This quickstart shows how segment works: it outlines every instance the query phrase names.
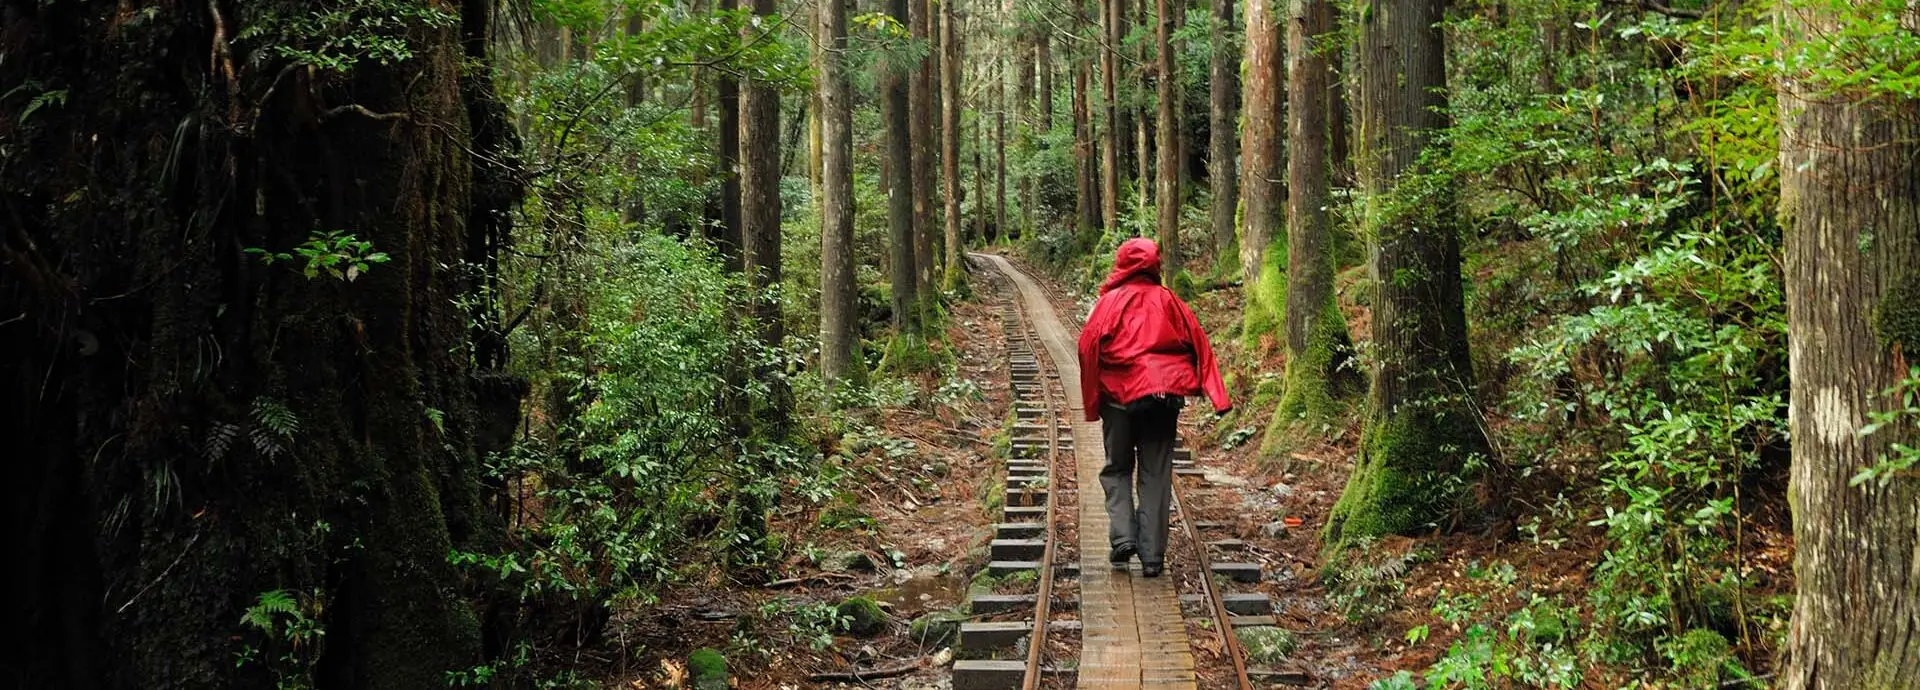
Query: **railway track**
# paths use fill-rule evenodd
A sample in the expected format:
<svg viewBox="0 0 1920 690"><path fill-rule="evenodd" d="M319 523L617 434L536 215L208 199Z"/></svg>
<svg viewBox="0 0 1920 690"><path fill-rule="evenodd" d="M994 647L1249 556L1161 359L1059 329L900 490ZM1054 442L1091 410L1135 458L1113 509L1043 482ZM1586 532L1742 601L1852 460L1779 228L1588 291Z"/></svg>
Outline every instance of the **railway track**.
<svg viewBox="0 0 1920 690"><path fill-rule="evenodd" d="M1002 278L1009 373L1013 396L1003 521L996 523L986 571L993 576L1018 581L1033 578L1032 594L974 593L968 601L973 620L960 628L961 660L954 663L954 690L1033 690L1044 687L1155 688L1254 688L1235 628L1274 623L1264 595L1225 593L1231 582L1259 582L1259 565L1220 562L1214 555L1231 553L1235 540L1206 538L1224 525L1188 519L1196 490L1204 491L1204 478L1185 447L1176 453L1174 532L1185 537L1174 541L1164 578L1142 578L1137 563L1124 572L1105 563L1107 523L1097 479L1104 455L1098 423L1083 423L1076 352L1077 332L1063 322L1039 285L1000 256L973 254L975 268L990 268Z"/></svg>

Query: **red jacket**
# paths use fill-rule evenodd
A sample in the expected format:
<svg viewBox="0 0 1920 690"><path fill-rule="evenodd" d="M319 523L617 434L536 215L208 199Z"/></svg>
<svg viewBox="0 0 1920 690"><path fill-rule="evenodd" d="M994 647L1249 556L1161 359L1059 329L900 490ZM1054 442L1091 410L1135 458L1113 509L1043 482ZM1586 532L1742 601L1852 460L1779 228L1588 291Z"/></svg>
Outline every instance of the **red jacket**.
<svg viewBox="0 0 1920 690"><path fill-rule="evenodd" d="M1217 411L1224 412L1232 407L1207 337L1193 312L1170 290L1158 284L1161 262L1157 245L1147 238L1134 238L1123 243L1116 253L1115 269L1100 288L1100 296L1081 333L1078 343L1083 404L1087 421L1098 421L1103 403L1127 404L1149 395L1162 394L1189 396L1205 393Z"/></svg>

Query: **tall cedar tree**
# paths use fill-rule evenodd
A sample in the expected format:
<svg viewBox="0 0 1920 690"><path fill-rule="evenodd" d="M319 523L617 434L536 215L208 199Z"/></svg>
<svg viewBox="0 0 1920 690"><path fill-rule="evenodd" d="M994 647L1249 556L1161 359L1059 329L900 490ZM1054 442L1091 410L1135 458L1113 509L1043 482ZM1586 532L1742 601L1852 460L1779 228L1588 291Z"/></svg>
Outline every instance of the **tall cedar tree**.
<svg viewBox="0 0 1920 690"><path fill-rule="evenodd" d="M1178 234L1182 190L1180 164L1180 156L1183 150L1180 120L1175 88L1178 78L1174 71L1175 61L1172 53L1171 36L1174 31L1174 9L1184 9L1184 3L1172 3L1167 0L1157 0L1156 51L1158 111L1156 121L1157 134L1156 208L1158 212L1158 236L1163 266L1163 274L1170 279L1180 272L1182 254Z"/></svg>
<svg viewBox="0 0 1920 690"><path fill-rule="evenodd" d="M1390 0L1376 4L1359 28L1360 181L1367 199L1366 234L1370 239L1375 293L1371 327L1375 354L1360 458L1327 525L1327 543L1334 546L1362 536L1415 532L1446 523L1465 493L1443 489L1470 455L1487 453L1488 444L1477 414L1464 313L1460 247L1448 185L1427 179L1420 159L1445 123L1444 0Z"/></svg>
<svg viewBox="0 0 1920 690"><path fill-rule="evenodd" d="M821 141L822 239L821 292L821 376L832 385L859 377L856 277L852 142L851 92L845 57L849 46L847 4L852 0L819 0L822 47L817 57Z"/></svg>
<svg viewBox="0 0 1920 690"><path fill-rule="evenodd" d="M1887 395L1906 379L1920 349L1920 151L1920 99L1833 84L1817 73L1793 74L1779 84L1781 219L1785 235L1785 279L1789 324L1791 469L1789 498L1793 517L1797 594L1788 640L1783 687L1793 690L1911 687L1920 670L1920 480L1911 470L1884 483L1874 479L1853 486L1851 477L1920 440L1910 418L1862 434L1871 417L1906 407L1898 393ZM1787 54L1828 50L1857 12L1885 11L1876 3L1822 4L1783 0L1778 4ZM1915 40L1911 23L1896 40Z"/></svg>
<svg viewBox="0 0 1920 690"><path fill-rule="evenodd" d="M1239 257L1242 278L1249 294L1267 287L1258 285L1262 261L1274 228L1280 221L1279 179L1281 174L1279 158L1280 38L1279 22L1273 11L1273 3L1285 0L1246 0L1246 80L1243 93L1242 185L1244 204ZM1281 305L1249 304L1249 309L1278 309Z"/></svg>
<svg viewBox="0 0 1920 690"><path fill-rule="evenodd" d="M1099 43L1100 49L1103 126L1100 137L1102 141L1100 179L1102 194L1101 214L1103 230L1111 231L1118 226L1118 209L1120 150L1123 128L1119 126L1121 109L1117 98L1118 68L1117 46L1123 38L1121 31L1125 0L1097 0L1101 15L1102 34Z"/></svg>
<svg viewBox="0 0 1920 690"><path fill-rule="evenodd" d="M235 665L243 645L266 643L237 622L262 593L281 589L329 632L318 686L383 689L442 687L449 671L484 663L481 620L448 553L501 549L499 519L487 510L480 458L507 447L526 384L477 364L501 358L496 332L477 339L467 305L487 300L476 279L446 266L490 262L507 235L500 212L517 202L518 187L497 162L517 148L485 70L490 2L455 3L451 25L402 27L413 55L390 64L361 61L349 76L294 69L288 58L237 40L260 18L323 12L331 3L271 0L228 14L222 5L158 14L134 27L114 4L9 3L0 54L0 82L65 90L58 112L8 124L9 164L0 167L0 203L9 218L0 249L1 356L9 478L0 487L11 574L17 583L0 593L0 636L9 641L3 675L21 687L263 688L273 682L261 664ZM340 229L389 257L352 281L264 262L244 249L291 252L317 228ZM284 69L299 88L270 89Z"/></svg>
<svg viewBox="0 0 1920 690"><path fill-rule="evenodd" d="M1236 254L1235 227L1238 198L1238 174L1236 156L1236 102L1238 88L1239 54L1230 38L1234 24L1234 0L1211 0L1210 7L1213 24L1210 34L1209 89L1209 152L1210 222L1217 264L1226 267L1230 257Z"/></svg>
<svg viewBox="0 0 1920 690"><path fill-rule="evenodd" d="M944 198L944 230L945 248L943 285L949 289L956 287L965 275L959 259L962 248L961 190L963 185L959 167L960 156L959 45L959 29L954 7L956 0L944 0L938 3L941 9L939 55L942 74L940 85L944 92L941 98L942 122L941 134L942 154L941 158Z"/></svg>
<svg viewBox="0 0 1920 690"><path fill-rule="evenodd" d="M1352 349L1351 339L1334 295L1335 256L1329 228L1330 183L1328 165L1328 88L1331 70L1326 56L1314 48L1333 35L1332 9L1328 0L1290 0L1287 27L1288 166L1288 264L1285 318L1288 353L1284 394L1270 426L1269 438L1293 430L1319 429L1338 414L1336 400L1358 388L1357 375L1349 365Z"/></svg>
<svg viewBox="0 0 1920 690"><path fill-rule="evenodd" d="M918 298L917 239L915 228L915 189L912 182L913 172L910 83L918 69L915 65L886 64L882 83L884 116L886 121L888 218L893 325L898 335L908 336L908 340L920 333L920 311ZM886 0L887 13L895 21L903 25L908 24L911 0Z"/></svg>
<svg viewBox="0 0 1920 690"><path fill-rule="evenodd" d="M926 306L933 301L938 286L933 284L939 258L935 255L932 224L933 184L935 157L934 119L938 116L934 109L934 102L932 74L936 67L940 52L932 18L935 0L910 0L910 37L919 45L928 47L926 56L912 72L910 82L911 141L913 161L909 171L913 192L913 219L916 278L916 293L922 302L919 308L928 316L933 312Z"/></svg>
<svg viewBox="0 0 1920 690"><path fill-rule="evenodd" d="M1076 228L1083 233L1100 228L1099 192L1091 129L1089 94L1093 58L1088 50L1081 48L1072 51L1070 62L1073 71L1072 116L1073 149L1075 164L1076 212ZM1074 27L1083 34L1088 24L1086 15L1085 0L1075 0Z"/></svg>

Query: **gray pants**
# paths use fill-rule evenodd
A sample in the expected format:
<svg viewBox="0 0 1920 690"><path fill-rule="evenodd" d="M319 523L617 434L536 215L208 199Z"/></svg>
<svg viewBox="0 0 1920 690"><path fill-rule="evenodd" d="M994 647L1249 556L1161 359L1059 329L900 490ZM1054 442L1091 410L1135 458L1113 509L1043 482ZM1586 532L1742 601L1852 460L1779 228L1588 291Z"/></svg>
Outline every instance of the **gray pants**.
<svg viewBox="0 0 1920 690"><path fill-rule="evenodd" d="M1101 411L1106 460L1100 475L1108 518L1110 546L1134 545L1142 563L1162 563L1166 552L1172 493L1172 463L1181 398L1151 399L1134 403L1125 408L1109 405Z"/></svg>

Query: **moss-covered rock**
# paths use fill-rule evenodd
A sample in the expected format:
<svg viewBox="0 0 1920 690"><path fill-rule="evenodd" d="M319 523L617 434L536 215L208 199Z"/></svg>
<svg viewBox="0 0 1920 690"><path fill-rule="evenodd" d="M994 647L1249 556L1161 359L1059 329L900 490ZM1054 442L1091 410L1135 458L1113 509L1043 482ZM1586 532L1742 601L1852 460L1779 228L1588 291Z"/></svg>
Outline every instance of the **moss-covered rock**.
<svg viewBox="0 0 1920 690"><path fill-rule="evenodd" d="M951 610L942 610L924 614L911 622L909 628L910 638L921 645L932 647L949 645L957 639L961 624L969 619L966 614Z"/></svg>
<svg viewBox="0 0 1920 690"><path fill-rule="evenodd" d="M1290 654L1297 648L1297 640L1290 631L1276 626L1250 626L1236 629L1234 632L1245 652L1247 660L1256 664L1267 666L1277 665L1285 661Z"/></svg>
<svg viewBox="0 0 1920 690"><path fill-rule="evenodd" d="M687 660L687 666L692 687L696 690L725 690L729 687L727 661L723 654L713 648L702 648L692 653Z"/></svg>
<svg viewBox="0 0 1920 690"><path fill-rule="evenodd" d="M875 601L868 597L861 596L847 599L836 607L836 612L845 619L845 632L858 636L865 637L876 635L885 628L886 614Z"/></svg>

